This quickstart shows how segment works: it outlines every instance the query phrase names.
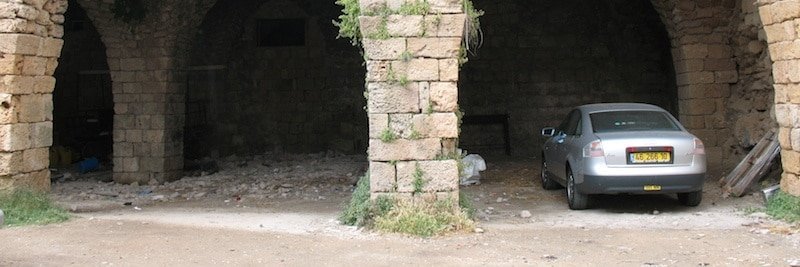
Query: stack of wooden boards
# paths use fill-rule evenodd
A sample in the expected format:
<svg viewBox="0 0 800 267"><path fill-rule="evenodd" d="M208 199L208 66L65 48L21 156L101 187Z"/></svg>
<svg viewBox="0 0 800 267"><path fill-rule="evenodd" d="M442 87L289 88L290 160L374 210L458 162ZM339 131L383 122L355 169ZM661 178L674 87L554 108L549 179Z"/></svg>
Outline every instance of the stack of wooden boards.
<svg viewBox="0 0 800 267"><path fill-rule="evenodd" d="M723 190L723 194L737 197L745 194L750 187L761 179L769 170L781 150L775 129L771 129L764 136L739 164L726 176L719 181Z"/></svg>

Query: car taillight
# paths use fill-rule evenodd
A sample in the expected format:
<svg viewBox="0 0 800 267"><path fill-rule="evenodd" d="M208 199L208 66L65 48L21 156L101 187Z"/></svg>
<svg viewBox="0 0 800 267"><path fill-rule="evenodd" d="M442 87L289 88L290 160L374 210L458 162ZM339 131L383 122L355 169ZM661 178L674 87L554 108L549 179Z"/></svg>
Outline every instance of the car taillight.
<svg viewBox="0 0 800 267"><path fill-rule="evenodd" d="M705 155L705 151L703 142L699 139L698 138L694 138L694 146L691 154L694 155Z"/></svg>
<svg viewBox="0 0 800 267"><path fill-rule="evenodd" d="M583 150L583 157L604 157L604 151L602 146L602 142L600 140L596 140L586 145Z"/></svg>

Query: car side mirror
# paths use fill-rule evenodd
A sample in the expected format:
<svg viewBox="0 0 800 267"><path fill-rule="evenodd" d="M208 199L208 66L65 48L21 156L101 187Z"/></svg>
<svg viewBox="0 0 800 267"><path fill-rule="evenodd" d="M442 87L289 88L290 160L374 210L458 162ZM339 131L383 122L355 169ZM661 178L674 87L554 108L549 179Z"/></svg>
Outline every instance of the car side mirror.
<svg viewBox="0 0 800 267"><path fill-rule="evenodd" d="M550 137L554 136L556 131L555 128L551 127L545 127L547 128L543 128L541 131L542 136L546 137Z"/></svg>

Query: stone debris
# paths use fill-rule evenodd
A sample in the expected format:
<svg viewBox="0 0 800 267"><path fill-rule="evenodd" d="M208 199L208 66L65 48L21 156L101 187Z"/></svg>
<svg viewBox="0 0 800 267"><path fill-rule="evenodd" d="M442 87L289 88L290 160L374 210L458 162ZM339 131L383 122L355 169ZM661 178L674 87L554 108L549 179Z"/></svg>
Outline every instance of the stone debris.
<svg viewBox="0 0 800 267"><path fill-rule="evenodd" d="M73 181L57 182L52 185L52 199L61 202L71 202L89 200L104 200L119 201L120 205L131 203L165 202L187 200L210 199L219 199L237 202L276 199L298 199L319 201L335 197L343 197L350 194L361 174L366 173L367 163L363 156L346 156L327 153L297 155L281 154L270 154L251 156L244 159L234 156L227 157L220 160L218 169L214 169L210 172L187 171L185 177L176 181L160 184L152 180L146 186L135 183L127 185L110 182L102 182L100 178L88 179L77 176ZM203 163L215 167L217 163ZM213 168L203 167L208 170Z"/></svg>
<svg viewBox="0 0 800 267"><path fill-rule="evenodd" d="M531 211L525 210L524 210L520 212L520 217L523 218L530 218L532 216L530 212Z"/></svg>

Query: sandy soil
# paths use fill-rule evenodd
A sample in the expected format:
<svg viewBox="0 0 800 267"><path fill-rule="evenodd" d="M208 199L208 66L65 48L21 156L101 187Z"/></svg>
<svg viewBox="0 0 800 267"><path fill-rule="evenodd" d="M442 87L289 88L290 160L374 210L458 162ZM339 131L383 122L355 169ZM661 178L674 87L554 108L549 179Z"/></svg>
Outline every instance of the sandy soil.
<svg viewBox="0 0 800 267"><path fill-rule="evenodd" d="M151 203L141 206L114 206L102 211L76 214L76 219L58 225L7 228L0 230L0 265L61 266L65 265L94 266L113 265L130 266L153 265L315 265L320 263L337 266L358 264L382 266L404 264L467 265L564 265L568 266L607 265L641 266L646 265L720 265L783 266L800 263L800 237L797 226L773 221L758 213L748 215L744 211L763 204L758 194L739 198L722 198L718 188L711 182L707 184L704 203L695 209L680 206L674 196L605 196L598 198L593 210L571 211L566 206L563 191L543 191L535 179L536 165L527 161L498 159L490 162L488 171L483 174L482 184L463 188L478 209L477 222L484 233L459 233L427 239L375 233L337 224L335 217L346 197L336 193L313 199L307 197L234 200L222 197L199 198ZM525 209L533 215L523 219L519 213Z"/></svg>

